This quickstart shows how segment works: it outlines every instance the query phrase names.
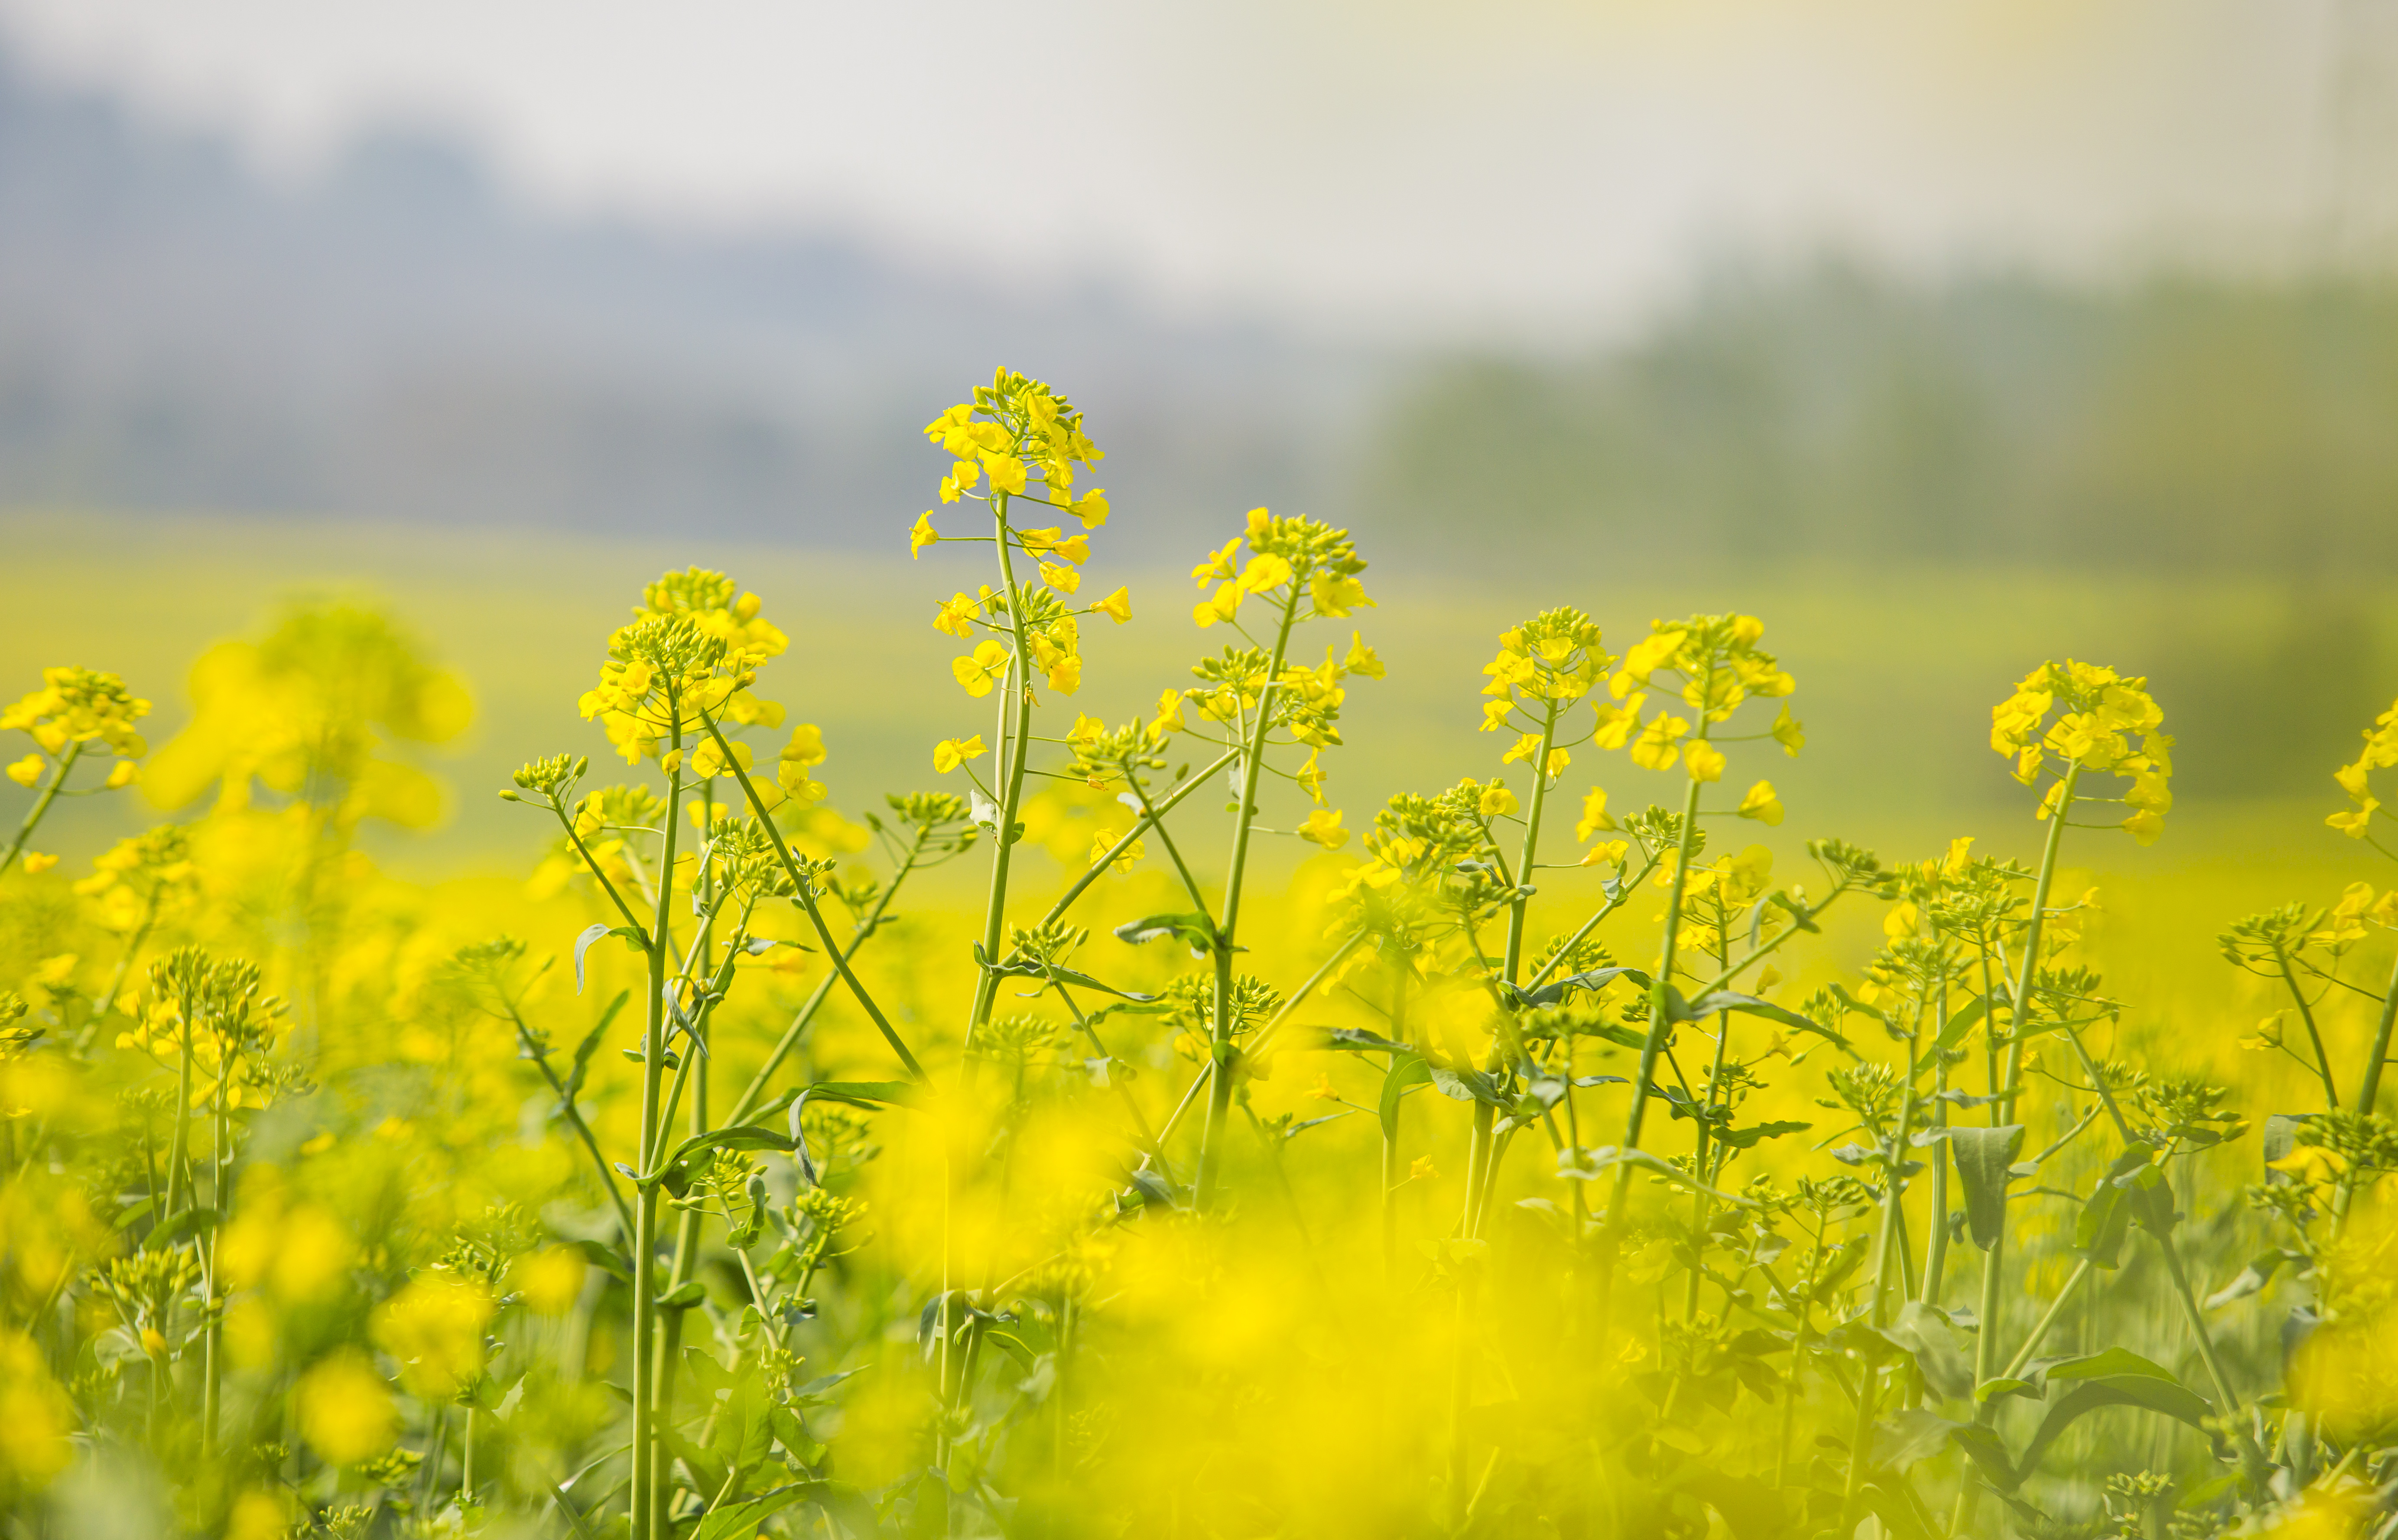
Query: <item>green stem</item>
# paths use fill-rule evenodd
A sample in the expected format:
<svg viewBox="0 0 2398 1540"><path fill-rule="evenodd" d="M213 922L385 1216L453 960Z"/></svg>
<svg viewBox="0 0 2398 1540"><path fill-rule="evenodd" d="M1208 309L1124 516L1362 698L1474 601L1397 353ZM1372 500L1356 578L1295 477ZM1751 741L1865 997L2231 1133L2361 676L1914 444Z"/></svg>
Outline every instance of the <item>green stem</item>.
<svg viewBox="0 0 2398 1540"><path fill-rule="evenodd" d="M2323 1083L2328 1109L2337 1112L2340 1103L2328 1054L2311 1007L2296 978L2290 958L2277 943L2274 952L2281 975L2298 1011L2315 1053L2318 1074Z"/></svg>
<svg viewBox="0 0 2398 1540"><path fill-rule="evenodd" d="M2041 954L2043 928L2063 835L2075 797L2081 767L2075 763L2066 772L2043 845L2008 1022L2009 1040L2001 1093L2014 1093L2021 1083L2025 1034ZM1987 1379L1998 1359L2005 1238L2004 1209L2001 1211L1999 1232L1987 1254L1976 1353L1976 1383ZM2014 1110L2012 1101L1993 1102L1994 1114Z"/></svg>
<svg viewBox="0 0 2398 1540"><path fill-rule="evenodd" d="M2218 1414L2230 1423L2240 1448L2244 1473L2261 1490L2270 1474L2270 1466L2245 1424L2238 1420L2239 1402L2208 1331L2176 1244L2168 1233L2154 1232L2176 1297L2181 1305L2195 1345L2217 1398Z"/></svg>
<svg viewBox="0 0 2398 1540"><path fill-rule="evenodd" d="M1401 1182L1399 1161L1398 1124L1404 1112L1404 1097L1394 1109L1390 1123L1381 1129L1380 1171L1381 1235L1386 1286L1395 1287L1398 1259L1398 1193ZM1394 942L1392 950L1399 958L1399 966L1394 970L1392 1001L1389 1020L1391 1040L1404 1045L1407 1041L1407 985L1412 970ZM1402 1057L1395 1051L1390 1054L1385 1074L1395 1069Z"/></svg>
<svg viewBox="0 0 2398 1540"><path fill-rule="evenodd" d="M1650 1021L1633 1086L1625 1132L1606 1220L1608 1238L1602 1251L1598 1282L1600 1331L1607 1331L1615 1253L1620 1248L1632 1172L1629 1155L1638 1149L1647 1103L1655 1080L1656 1062L1673 1024L1666 1009L1667 989L1677 953L1678 934L1689 867L1695 840L1703 783L1693 777L1689 784L1677 839L1676 867L1671 878L1659 966L1651 986Z"/></svg>
<svg viewBox="0 0 2398 1540"><path fill-rule="evenodd" d="M2398 960L2393 960L2392 972L2378 1021L2370 1059L2365 1067L2355 1108L2361 1114L2374 1112L2384 1065L2389 1060L2394 1026L2398 1026Z"/></svg>
<svg viewBox="0 0 2398 1540"><path fill-rule="evenodd" d="M1014 577L1006 493L995 491L991 494L999 566L1015 647L1003 688L1011 692L1003 709L998 767L1002 772L1002 795L993 831L993 851L982 942L983 963L967 1024L963 1050L964 1074L972 1074L975 1036L988 1023L997 993L1017 817L1031 749L1033 663L1023 612L1023 594Z"/></svg>
<svg viewBox="0 0 2398 1540"><path fill-rule="evenodd" d="M78 741L71 744L59 763L52 777L43 788L20 827L13 840L5 852L0 852L0 876L16 860L62 789L73 768L84 750L85 743Z"/></svg>
<svg viewBox="0 0 2398 1540"><path fill-rule="evenodd" d="M700 720L716 741L730 771L734 775L761 826L767 832L785 871L794 882L796 897L842 981L914 1080L926 1084L929 1078L851 966L848 954L835 939L818 904L810 877L795 858L779 830L768 813L746 770L739 764L716 722L703 715Z"/></svg>
<svg viewBox="0 0 2398 1540"><path fill-rule="evenodd" d="M1098 859L1072 884L1044 916L1040 925L1044 926L1058 920L1098 877L1139 838L1142 833L1164 818L1200 786L1239 758L1240 750L1236 748L1226 752L1196 773L1183 779L1136 823Z"/></svg>
<svg viewBox="0 0 2398 1540"><path fill-rule="evenodd" d="M2094 1270L2095 1265L2087 1257L2080 1261L2029 1332L2024 1342L1998 1376L2002 1379L2019 1378L2031 1360L2050 1330L2080 1286Z"/></svg>
<svg viewBox="0 0 2398 1540"><path fill-rule="evenodd" d="M1220 920L1211 948L1215 983L1211 1041L1212 1076L1195 1176L1195 1203L1204 1210L1211 1206L1219 1173L1224 1133L1236 1075L1232 1073L1234 1026L1233 962L1251 833L1258 811L1256 798L1268 735L1273 720L1273 703L1303 588L1296 574L1289 579L1268 669L1244 757L1242 789L1236 815Z"/></svg>
<svg viewBox="0 0 2398 1540"><path fill-rule="evenodd" d="M514 1001L502 994L502 1000L519 1033L525 1055L536 1063L560 1104L560 1110L589 1155L610 1201L617 1213L623 1236L628 1243L637 1232L633 1215L623 1196L614 1169L602 1155L592 1130L571 1097Z"/></svg>
<svg viewBox="0 0 2398 1540"><path fill-rule="evenodd" d="M189 1196L188 1165L188 1115L193 1084L192 1057L194 1049L191 1020L193 1002L187 995L181 1002L181 1030L179 1061L179 1085L174 1125L170 1141L167 1207L160 1223L171 1222L182 1213Z"/></svg>
<svg viewBox="0 0 2398 1540"><path fill-rule="evenodd" d="M1919 1032L1906 1040L1907 1073L1903 1080L1895 1130L1885 1147L1885 1192L1869 1310L1869 1323L1877 1331L1888 1325L1888 1304L1893 1262L1902 1251L1899 1223L1904 1199L1902 1169L1905 1163L1913 1112L1920 1020L1917 1018ZM1880 1381L1874 1365L1861 1358L1857 1412L1844 1489L1843 1531L1853 1530L1860 1516L1858 1510Z"/></svg>
<svg viewBox="0 0 2398 1540"><path fill-rule="evenodd" d="M1321 963L1314 973L1288 998L1252 1040L1248 1052L1262 1054L1282 1025L1365 938L1363 931L1354 932ZM1169 1141L1199 1090L1212 1083L1212 1069L1204 1065L1187 1087L1158 1135L1160 1141Z"/></svg>
<svg viewBox="0 0 2398 1540"><path fill-rule="evenodd" d="M799 1043L840 976L838 969L829 971L795 1015L790 1024L759 1068L727 1116L727 1125L743 1123L766 1098L772 1079ZM869 912L854 927L851 940L841 955L843 962L852 961L877 931L899 888L917 866L930 831L921 827L909 850L889 882L885 884Z"/></svg>
<svg viewBox="0 0 2398 1540"><path fill-rule="evenodd" d="M1539 834L1548 785L1546 764L1558 714L1558 704L1554 700L1547 703L1538 754L1531 766L1535 778L1526 814L1523 836L1515 872L1515 895L1510 901L1502 963L1502 979L1512 987L1520 970ZM1474 1105L1462 1234L1469 1239L1477 1237L1481 1216L1487 1207L1490 1181L1497 1165L1493 1141L1494 1110L1489 1102L1477 1100ZM1493 1042L1487 1070L1496 1073L1512 1041L1519 1041L1518 1034L1509 1030ZM1502 994L1501 1009L1513 1010L1513 997ZM1461 1358L1458 1372L1465 1373L1467 1366Z"/></svg>
<svg viewBox="0 0 2398 1540"><path fill-rule="evenodd" d="M1932 1157L1931 1222L1920 1298L1926 1304L1937 1305L1942 1291L1948 1242L1947 1207L1949 1165L1944 1140L1935 1141ZM1948 1102L1940 1096L1947 1089L1947 1065L1945 1056L1937 1059L1933 1066L1935 1084L1933 1103L1935 1128L1945 1131L1948 1125ZM1948 1017L1948 984L1944 972L1937 980L1933 1029L1934 1045L1946 1038Z"/></svg>
<svg viewBox="0 0 2398 1540"><path fill-rule="evenodd" d="M1993 1125L2014 1109L2014 1101L2006 1099L2019 1087L2029 1002L2036 979L2048 901L2081 768L2071 764L2064 775L2044 843L2010 1009L2003 1076L1991 1107ZM2004 1303L2005 1211L2001 1204L1997 1232L1985 1254L1976 1337L1974 1376L1977 1386L1994 1377L2000 1352L2000 1318ZM1972 1515L1979 1484L1975 1469L1969 1468L1958 1493L1950 1525L1952 1533L1962 1533ZM1996 1416L1996 1398L1982 1402L1975 1410L1976 1422L1986 1425ZM1987 1022L1987 1029L1995 1033L1995 1020Z"/></svg>
<svg viewBox="0 0 2398 1540"><path fill-rule="evenodd" d="M1151 804L1146 789L1139 784L1137 775L1128 773L1126 778L1142 808L1144 827L1153 827L1195 910L1205 914L1209 906L1205 894L1161 819L1160 812Z"/></svg>
<svg viewBox="0 0 2398 1540"><path fill-rule="evenodd" d="M650 1540L657 1533L661 1468L657 1393L658 1303L657 1255L660 1190L654 1183L637 1186L634 1237L634 1435L631 1458L630 1517L634 1540ZM667 947L680 814L680 772L668 775L655 912L646 944L648 997L644 1031L641 1115L638 1169L647 1173L656 1167L665 1138L660 1116L663 1092ZM669 700L676 724L671 743L679 765L682 741L679 706ZM733 754L718 740L728 761Z"/></svg>
<svg viewBox="0 0 2398 1540"><path fill-rule="evenodd" d="M1786 1489L1789 1454L1798 1401L1802 1390L1802 1371L1811 1337L1812 1298L1824 1257L1823 1237L1827 1223L1827 1209L1818 1209L1804 1291L1798 1299L1799 1320L1790 1370L1785 1387L1784 1411L1777 1448L1774 1486L1778 1490Z"/></svg>

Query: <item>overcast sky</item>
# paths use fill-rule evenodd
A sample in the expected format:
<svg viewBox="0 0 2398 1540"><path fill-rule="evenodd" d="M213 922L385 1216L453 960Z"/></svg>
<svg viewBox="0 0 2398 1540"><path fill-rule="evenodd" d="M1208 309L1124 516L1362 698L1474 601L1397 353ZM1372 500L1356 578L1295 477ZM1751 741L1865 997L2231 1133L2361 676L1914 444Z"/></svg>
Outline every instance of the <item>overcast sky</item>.
<svg viewBox="0 0 2398 1540"><path fill-rule="evenodd" d="M2359 154L2359 109L2391 95L2357 49L2391 27L2392 0L1236 0L1207 6L1040 0L1003 7L908 0L0 0L0 29L48 73L130 89L174 120L227 128L286 173L304 174L363 126L393 118L453 127L485 144L510 182L543 201L716 223L837 225L907 253L1058 274L1104 274L1169 304L1259 303L1345 325L1578 331L1673 290L1705 254L1845 248L1914 269L2021 261L2099 272L2173 252L2279 261L2320 236L2343 184L2381 169Z"/></svg>

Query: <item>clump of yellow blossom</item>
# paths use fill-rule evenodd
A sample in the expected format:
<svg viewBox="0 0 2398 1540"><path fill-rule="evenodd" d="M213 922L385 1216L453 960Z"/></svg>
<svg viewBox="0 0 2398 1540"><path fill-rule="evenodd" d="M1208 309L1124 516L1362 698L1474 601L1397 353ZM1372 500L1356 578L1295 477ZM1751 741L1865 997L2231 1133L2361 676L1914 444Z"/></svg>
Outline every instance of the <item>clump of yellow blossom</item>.
<svg viewBox="0 0 2398 1540"><path fill-rule="evenodd" d="M580 697L581 715L599 721L626 763L674 759L687 740L707 734L702 716L733 723L776 727L784 718L781 707L749 693L760 667L788 648L786 635L760 616L761 601L721 574L694 568L664 575L646 588L633 621L611 635L599 685ZM702 776L720 772L711 740L704 756L694 753L694 772Z"/></svg>
<svg viewBox="0 0 2398 1540"><path fill-rule="evenodd" d="M2398 702L2394 704L2363 733L2364 745L2355 761L2335 771L2335 778L2354 804L2349 811L2329 815L2326 824L2354 839L2368 839L2371 823L2376 814L2385 812L2370 786L2370 771L2398 765Z"/></svg>
<svg viewBox="0 0 2398 1540"><path fill-rule="evenodd" d="M2171 809L2172 737L2160 731L2163 713L2148 692L2146 677L2123 677L2110 668L2068 661L2044 663L2026 677L2009 698L1993 708L1991 743L1994 751L2015 758L2015 777L2027 786L2034 785L2051 755L2064 763L2042 798L2040 816L2045 818L2070 801L2120 801L2134 810L2122 826L2143 844L2152 843L2162 831L2163 815ZM2082 771L2096 771L2132 781L2132 787L2121 799L2095 798L2078 789L2078 777Z"/></svg>
<svg viewBox="0 0 2398 1540"><path fill-rule="evenodd" d="M335 1466L354 1466L389 1449L397 1438L400 1421L388 1386L363 1353L346 1347L326 1357L303 1374L294 1388L294 1409L301 1436L320 1457Z"/></svg>

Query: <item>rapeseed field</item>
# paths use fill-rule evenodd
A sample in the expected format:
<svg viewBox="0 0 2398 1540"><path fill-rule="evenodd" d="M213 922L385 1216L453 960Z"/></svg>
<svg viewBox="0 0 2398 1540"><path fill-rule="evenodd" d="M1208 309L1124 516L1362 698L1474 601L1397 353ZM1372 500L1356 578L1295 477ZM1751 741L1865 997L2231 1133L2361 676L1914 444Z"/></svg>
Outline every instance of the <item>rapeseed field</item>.
<svg viewBox="0 0 2398 1540"><path fill-rule="evenodd" d="M2189 817L2173 697L2135 659L2044 642L2046 607L1915 592L1844 616L1827 672L1915 651L1987 676L1921 696L1813 675L1740 595L1631 614L1603 587L1502 614L1383 588L1352 532L1260 507L1198 534L1174 584L1111 580L1098 428L1048 385L1004 371L927 425L928 510L890 521L922 577L908 645L826 644L827 621L872 636L829 571L814 594L677 563L595 619L524 763L466 792L478 853L406 872L396 833L451 817L439 752L475 732L476 694L442 659L470 637L328 596L197 657L177 724L100 652L28 663L0 725L26 811L0 855L0 1501L16 1533L267 1536L1236 1535L2388 1535L2398 1531L2398 1141L2382 1106L2394 1014L2398 708L2357 721L2310 803ZM914 756L886 796L850 778L832 702ZM1815 821L1825 804L1912 844L1873 849ZM518 702L546 663L476 657ZM114 817L118 837L70 860L56 838Z"/></svg>

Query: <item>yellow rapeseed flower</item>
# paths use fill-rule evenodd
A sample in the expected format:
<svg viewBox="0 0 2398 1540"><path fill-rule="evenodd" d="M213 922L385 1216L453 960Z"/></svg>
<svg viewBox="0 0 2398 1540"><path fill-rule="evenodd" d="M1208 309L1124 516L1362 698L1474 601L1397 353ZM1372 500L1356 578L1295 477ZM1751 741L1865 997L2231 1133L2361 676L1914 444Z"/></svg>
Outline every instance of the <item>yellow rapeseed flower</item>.
<svg viewBox="0 0 2398 1540"><path fill-rule="evenodd" d="M1648 723L1631 748L1630 756L1636 763L1645 768L1659 770L1669 768L1675 763L1678 753L1677 741L1689 731L1689 723L1684 720L1662 712Z"/></svg>
<svg viewBox="0 0 2398 1540"><path fill-rule="evenodd" d="M1300 837L1329 850L1338 850L1348 842L1350 834L1342 826L1342 814L1338 810L1317 807L1312 811L1298 831Z"/></svg>
<svg viewBox="0 0 2398 1540"><path fill-rule="evenodd" d="M581 1252L571 1246L550 1246L517 1261L508 1273L509 1286L521 1297L527 1308L538 1315L554 1317L565 1316L579 1300L589 1267Z"/></svg>
<svg viewBox="0 0 2398 1540"><path fill-rule="evenodd" d="M934 624L936 630L963 639L970 639L973 633L973 626L980 612L980 601L961 591L939 605Z"/></svg>
<svg viewBox="0 0 2398 1540"><path fill-rule="evenodd" d="M952 738L943 739L936 747L934 763L936 773L945 774L987 752L987 748L978 734L963 740Z"/></svg>
<svg viewBox="0 0 2398 1540"><path fill-rule="evenodd" d="M1770 827L1778 825L1783 821L1785 810L1776 791L1769 781L1759 780L1750 789L1736 810L1739 817L1762 822Z"/></svg>
<svg viewBox="0 0 2398 1540"><path fill-rule="evenodd" d="M979 697L988 695L1006 676L1009 659L1008 650L996 641L985 641L977 646L970 655L954 659L952 666L954 676L970 696Z"/></svg>
<svg viewBox="0 0 2398 1540"><path fill-rule="evenodd" d="M351 1466L392 1448L400 1430L397 1413L388 1386L361 1352L344 1348L319 1361L303 1375L294 1388L296 1418L303 1439L329 1465Z"/></svg>
<svg viewBox="0 0 2398 1540"><path fill-rule="evenodd" d="M1229 622L1234 618L1246 592L1236 582L1226 581L1220 585L1213 597L1195 605L1192 612L1194 623L1201 628L1206 628L1219 622Z"/></svg>
<svg viewBox="0 0 2398 1540"><path fill-rule="evenodd" d="M1120 587L1117 590L1093 606L1095 611L1107 615L1117 624L1128 623L1132 615L1127 588Z"/></svg>

